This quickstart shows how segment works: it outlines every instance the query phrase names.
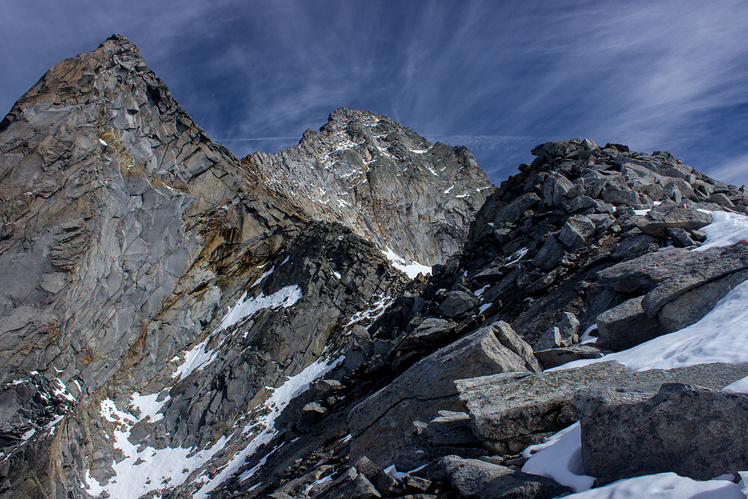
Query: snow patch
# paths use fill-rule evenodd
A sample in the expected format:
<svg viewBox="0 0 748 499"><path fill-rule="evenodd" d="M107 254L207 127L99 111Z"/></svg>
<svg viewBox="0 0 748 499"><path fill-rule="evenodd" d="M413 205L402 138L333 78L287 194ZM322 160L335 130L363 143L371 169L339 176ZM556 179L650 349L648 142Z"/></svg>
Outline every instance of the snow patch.
<svg viewBox="0 0 748 499"><path fill-rule="evenodd" d="M265 309L289 308L298 302L302 296L302 292L298 285L284 286L282 289L266 297L262 292L258 297L246 301L247 293L246 291L233 307L231 307L223 319L217 331L223 330L251 316L258 311Z"/></svg>
<svg viewBox="0 0 748 499"><path fill-rule="evenodd" d="M250 287L250 289L255 287L262 283L264 280L274 272L274 267L273 267L269 270L264 272L260 277L260 278L255 281Z"/></svg>
<svg viewBox="0 0 748 499"><path fill-rule="evenodd" d="M528 250L526 247L524 247L514 252L510 257L510 261L507 262L503 265L508 266L516 263L519 261L527 254Z"/></svg>
<svg viewBox="0 0 748 499"><path fill-rule="evenodd" d="M745 499L745 494L741 490L739 485L725 479L718 479L707 481L698 481L672 473L661 473L659 474L642 476L618 481L603 487L593 489L577 494L573 494L565 497L579 499L613 499L617 498L688 499Z"/></svg>
<svg viewBox="0 0 748 499"><path fill-rule="evenodd" d="M101 402L101 414L103 418L115 424L113 445L121 451L125 458L111 465L115 475L103 484L91 476L88 469L84 479L84 486L89 494L96 496L104 494L122 499L134 499L166 487L172 488L181 485L193 471L205 464L213 455L225 445L227 437L222 437L212 447L200 450L193 448L163 448L143 447L139 450L139 445L133 445L129 440L130 431L135 424L149 417L152 422L162 418L156 414L166 401L156 402L157 394L143 396L134 392L129 406L141 415L137 417L133 411L123 411L118 409L112 400L108 399Z"/></svg>
<svg viewBox="0 0 748 499"><path fill-rule="evenodd" d="M728 246L748 239L748 218L744 215L719 211L713 211L699 210L713 216L712 223L701 229L707 236L706 242L693 251L703 251L709 248L723 246Z"/></svg>
<svg viewBox="0 0 748 499"><path fill-rule="evenodd" d="M593 484L596 478L584 474L581 452L581 430L578 422L555 434L544 443L531 446L523 451L523 457L530 457L522 468L522 472L548 477L563 485L569 486L577 492L588 490Z"/></svg>
<svg viewBox="0 0 748 499"><path fill-rule="evenodd" d="M274 390L270 397L259 407L257 413L261 415L252 419L251 423L246 426L242 433L259 430L246 447L235 454L221 471L201 487L194 496L198 498L205 498L209 492L213 490L224 481L236 473L242 466L248 457L252 456L260 447L267 444L276 436L277 432L274 426L275 421L291 400L308 389L312 381L321 377L342 362L346 356L342 356L329 363L325 359L319 358L299 373L291 377L282 385ZM249 478L243 474L242 480ZM253 468L254 472L258 471Z"/></svg>
<svg viewBox="0 0 748 499"><path fill-rule="evenodd" d="M196 370L201 369L215 360L218 356L219 350L215 349L208 351L206 347L210 337L204 340L200 343L184 353L184 360L174 373L172 373L172 378L184 378ZM172 358L172 362L179 360L179 356Z"/></svg>
<svg viewBox="0 0 748 499"><path fill-rule="evenodd" d="M408 265L405 259L395 253L388 247L382 252L391 263L392 266L405 273L409 278L413 279L418 276L418 274L430 275L432 271L432 267L424 265L414 261Z"/></svg>
<svg viewBox="0 0 748 499"><path fill-rule="evenodd" d="M388 307L394 302L395 298L387 296L383 294L378 296L376 301L369 307L363 310L358 312L352 316L348 323L343 326L345 328L365 320L368 320L372 323L382 316Z"/></svg>

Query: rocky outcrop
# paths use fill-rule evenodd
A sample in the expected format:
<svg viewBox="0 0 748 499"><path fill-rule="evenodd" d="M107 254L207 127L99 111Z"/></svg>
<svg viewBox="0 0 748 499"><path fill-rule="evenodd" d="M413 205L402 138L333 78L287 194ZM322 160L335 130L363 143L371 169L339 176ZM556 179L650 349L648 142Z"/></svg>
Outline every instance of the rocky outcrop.
<svg viewBox="0 0 748 499"><path fill-rule="evenodd" d="M590 389L578 393L574 403L579 411L582 430L582 455L586 473L599 478L597 483L602 484L626 477L670 471L699 480L705 480L744 469L748 464L745 452L746 418L748 407L748 395L723 392L676 383L662 385L655 395L600 388Z"/></svg>
<svg viewBox="0 0 748 499"><path fill-rule="evenodd" d="M474 459L466 459L455 456L447 456L436 462L429 470L429 475L432 479L447 483L462 497L475 497L497 499L521 498L548 499L562 495L571 491L566 487L562 486L547 478L523 473L501 465Z"/></svg>
<svg viewBox="0 0 748 499"><path fill-rule="evenodd" d="M521 450L566 427L578 419L572 403L574 395L580 388L623 372L625 367L616 362L604 362L577 369L542 373L527 376L517 373L498 374L491 376L468 378L457 381L456 385L470 416L474 434L489 448L499 454L518 454Z"/></svg>
<svg viewBox="0 0 748 499"><path fill-rule="evenodd" d="M384 116L364 111L341 108L331 114L326 125L316 132L308 129L299 145L272 155L259 152L244 159L243 163L259 174L264 182L276 191L294 197L314 219L340 222L374 243L383 250L389 249L409 262L414 261L429 265L441 263L462 247L469 225L486 198L494 189L484 172L478 167L472 154L464 147L451 147L441 143L432 144L414 132Z"/></svg>
<svg viewBox="0 0 748 499"><path fill-rule="evenodd" d="M411 367L390 384L370 396L353 408L349 416L349 425L353 439L351 450L353 457L365 456L381 466L392 464L408 469L424 464L415 442L408 444L409 436L413 431L415 421L432 419L441 410L451 410L460 408L454 381L466 376L478 376L503 372L528 372L528 366L540 370L529 346L521 347L522 342L506 324L501 323L482 328L423 359Z"/></svg>

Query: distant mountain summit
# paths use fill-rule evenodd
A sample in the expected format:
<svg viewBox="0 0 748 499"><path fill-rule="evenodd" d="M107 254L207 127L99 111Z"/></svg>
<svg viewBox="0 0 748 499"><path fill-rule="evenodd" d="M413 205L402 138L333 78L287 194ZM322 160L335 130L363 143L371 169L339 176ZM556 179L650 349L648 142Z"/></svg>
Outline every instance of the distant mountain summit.
<svg viewBox="0 0 748 499"><path fill-rule="evenodd" d="M465 147L453 147L440 143L432 144L411 130L384 116L364 111L341 108L331 114L327 123L317 133L308 129L298 145L269 156L261 151L244 158L243 163L256 170L269 187L302 203L312 218L343 223L384 250L389 249L406 260L431 265L444 262L448 256L461 248L466 234L464 230L493 188L486 175L477 165L473 156Z"/></svg>

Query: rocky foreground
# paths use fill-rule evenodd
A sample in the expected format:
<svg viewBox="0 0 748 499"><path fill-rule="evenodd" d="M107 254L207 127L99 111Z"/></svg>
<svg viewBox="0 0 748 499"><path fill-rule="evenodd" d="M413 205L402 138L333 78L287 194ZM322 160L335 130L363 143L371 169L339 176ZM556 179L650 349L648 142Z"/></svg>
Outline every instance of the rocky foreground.
<svg viewBox="0 0 748 499"><path fill-rule="evenodd" d="M670 472L699 481L729 473L721 482L740 495L740 471L748 469L745 423L748 397L735 388L748 373L737 326L720 322L735 338L735 355L686 350L647 364L638 349L699 330L748 280L748 246L738 225L730 237L716 237L716 222L738 224L748 212L746 191L700 174L663 151L646 154L580 139L537 146L535 161L494 189L467 149L434 144L383 116L347 109L336 110L319 132L307 131L298 146L271 156L260 152L240 160L207 136L178 105L128 40L115 35L94 51L57 64L19 101L0 125L0 493L4 497L509 497L552 498L632 477ZM547 438L563 430L550 441L582 441L575 467L548 456ZM395 267L412 262L433 265L432 275L411 279Z"/></svg>

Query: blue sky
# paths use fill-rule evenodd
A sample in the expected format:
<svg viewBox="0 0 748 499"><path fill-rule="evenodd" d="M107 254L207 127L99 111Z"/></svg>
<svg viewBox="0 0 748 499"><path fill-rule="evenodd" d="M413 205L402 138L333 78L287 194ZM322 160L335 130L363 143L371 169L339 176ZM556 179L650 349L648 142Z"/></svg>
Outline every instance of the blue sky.
<svg viewBox="0 0 748 499"><path fill-rule="evenodd" d="M386 114L433 141L468 146L496 184L515 172L518 163L531 161L530 148L539 143L583 136L601 143L620 142L640 151L668 150L686 163L718 179L742 185L748 177L748 0L570 1L378 1L336 0L214 1L1 0L0 13L0 115L9 111L13 103L57 61L94 49L113 32L123 34L138 44L150 67L168 84L177 100L210 135L241 157L257 149L272 152L297 143L306 128L319 129L334 108L348 106Z"/></svg>

